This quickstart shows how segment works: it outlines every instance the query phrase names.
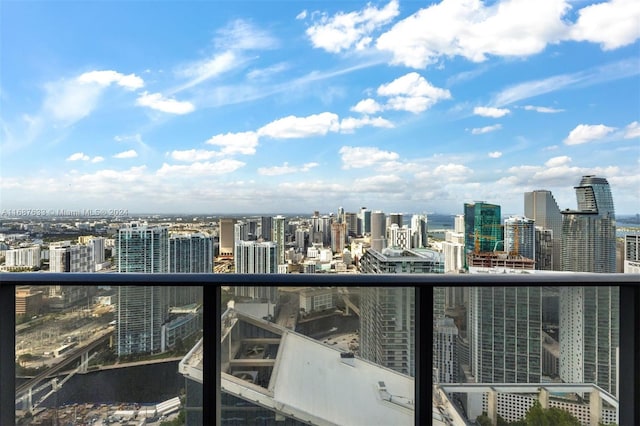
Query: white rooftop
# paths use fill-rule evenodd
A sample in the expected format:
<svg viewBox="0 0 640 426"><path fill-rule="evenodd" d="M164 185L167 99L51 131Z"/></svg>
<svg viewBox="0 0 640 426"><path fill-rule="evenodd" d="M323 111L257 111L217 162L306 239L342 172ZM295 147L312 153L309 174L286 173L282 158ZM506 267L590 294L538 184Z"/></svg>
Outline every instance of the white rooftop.
<svg viewBox="0 0 640 426"><path fill-rule="evenodd" d="M277 354L267 389L238 379L223 372L221 385L224 392L246 399L284 415L314 424L327 425L397 426L414 424L415 406L415 382L413 378L356 357L343 359L339 350L308 337L271 323L248 316L235 310L235 327L242 319L255 325L262 323L266 328L281 335ZM223 339L231 334L223 333Z"/></svg>

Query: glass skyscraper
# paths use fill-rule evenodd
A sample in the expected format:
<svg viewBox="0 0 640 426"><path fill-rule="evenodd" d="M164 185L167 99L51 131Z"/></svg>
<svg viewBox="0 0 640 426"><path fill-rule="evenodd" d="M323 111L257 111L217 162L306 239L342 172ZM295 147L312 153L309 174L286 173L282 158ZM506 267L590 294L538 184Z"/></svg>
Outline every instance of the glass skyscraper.
<svg viewBox="0 0 640 426"><path fill-rule="evenodd" d="M467 253L475 251L476 245L479 252L489 252L503 249L503 229L501 225L501 206L482 202L464 203L465 243L465 250Z"/></svg>
<svg viewBox="0 0 640 426"><path fill-rule="evenodd" d="M169 240L169 271L172 273L209 273L213 272L213 239L202 234L193 234L189 235L184 235L172 236Z"/></svg>
<svg viewBox="0 0 640 426"><path fill-rule="evenodd" d="M168 228L159 226L155 227L148 227L147 225L136 223L132 223L127 226L119 229L115 237L115 257L117 261L117 272L163 273L169 272L168 263L168 253L169 247Z"/></svg>
<svg viewBox="0 0 640 426"><path fill-rule="evenodd" d="M575 211L562 211L562 271L579 272L616 273L616 225L613 200L607 180L593 176L583 176L579 185L575 187L578 207Z"/></svg>
<svg viewBox="0 0 640 426"><path fill-rule="evenodd" d="M152 353L161 351L161 342L162 324L168 319L168 300L167 287L141 285L143 286L117 286L116 337L116 351L118 356L140 353Z"/></svg>

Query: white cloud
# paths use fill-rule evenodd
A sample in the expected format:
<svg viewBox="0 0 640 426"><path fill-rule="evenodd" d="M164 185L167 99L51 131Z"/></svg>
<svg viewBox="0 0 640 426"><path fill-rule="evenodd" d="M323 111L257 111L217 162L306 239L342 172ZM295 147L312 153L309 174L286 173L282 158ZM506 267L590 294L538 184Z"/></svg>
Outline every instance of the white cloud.
<svg viewBox="0 0 640 426"><path fill-rule="evenodd" d="M290 166L286 161L282 166L264 167L258 169L258 174L268 176L273 176L303 172L307 172L313 168L317 167L319 164L315 162L306 163L301 166Z"/></svg>
<svg viewBox="0 0 640 426"><path fill-rule="evenodd" d="M265 80L272 76L282 72L289 69L289 64L282 62L265 68L255 69L247 73L247 78L251 80Z"/></svg>
<svg viewBox="0 0 640 426"><path fill-rule="evenodd" d="M223 28L217 31L216 37L214 41L215 45L218 49L241 50L273 49L278 46L278 41L266 31L262 30L258 28L250 22L242 19L236 19Z"/></svg>
<svg viewBox="0 0 640 426"><path fill-rule="evenodd" d="M104 161L104 157L100 156L97 156L92 159L91 160L92 163L98 163Z"/></svg>
<svg viewBox="0 0 640 426"><path fill-rule="evenodd" d="M625 127L624 139L628 139L640 137L640 124L638 121L634 121Z"/></svg>
<svg viewBox="0 0 640 426"><path fill-rule="evenodd" d="M113 157L119 159L125 159L134 158L138 156L137 152L134 150L127 150L114 155Z"/></svg>
<svg viewBox="0 0 640 426"><path fill-rule="evenodd" d="M381 163L398 160L399 156L396 152L384 151L376 147L359 147L343 146L339 151L343 165L342 169L359 168L363 168L372 166Z"/></svg>
<svg viewBox="0 0 640 426"><path fill-rule="evenodd" d="M503 153L499 151L495 151L493 152L489 152L488 155L491 158L500 158L503 154Z"/></svg>
<svg viewBox="0 0 640 426"><path fill-rule="evenodd" d="M165 98L162 94L158 93L149 94L146 91L140 95L136 101L138 105L148 107L162 112L181 115L190 113L196 109L193 104L187 101L179 101L169 98Z"/></svg>
<svg viewBox="0 0 640 426"><path fill-rule="evenodd" d="M69 161L89 161L90 159L90 157L82 152L78 152L69 156L66 160Z"/></svg>
<svg viewBox="0 0 640 426"><path fill-rule="evenodd" d="M340 12L331 17L324 14L313 13L312 18L319 16L318 21L308 28L306 32L314 47L323 49L332 53L336 53L353 48L362 49L368 47L372 40L371 34L382 26L388 23L399 14L398 0L392 0L387 5L380 9L369 4L362 11L346 13Z"/></svg>
<svg viewBox="0 0 640 426"><path fill-rule="evenodd" d="M312 115L306 117L288 116L269 123L258 130L259 136L266 136L277 139L297 138L301 138L326 135L329 131L335 132L339 130L339 119L337 114L326 112Z"/></svg>
<svg viewBox="0 0 640 426"><path fill-rule="evenodd" d="M189 150L175 150L170 153L170 157L175 160L178 161L190 162L203 161L218 157L222 154L216 151L203 150L199 149L191 149Z"/></svg>
<svg viewBox="0 0 640 426"><path fill-rule="evenodd" d="M499 118L504 116L510 113L510 109L503 109L491 107L474 107L473 114L485 117Z"/></svg>
<svg viewBox="0 0 640 426"><path fill-rule="evenodd" d="M304 10L298 14L295 19L298 20L304 20L307 16L307 10Z"/></svg>
<svg viewBox="0 0 640 426"><path fill-rule="evenodd" d="M563 142L567 145L577 145L604 138L605 137L615 130L615 128L606 126L601 124L595 125L580 124L570 132L568 136Z"/></svg>
<svg viewBox="0 0 640 426"><path fill-rule="evenodd" d="M534 80L521 83L508 87L497 94L494 99L493 104L499 106L504 106L525 99L571 87L586 87L637 75L640 74L640 59L634 57L595 67L579 72L568 74L562 74L538 80Z"/></svg>
<svg viewBox="0 0 640 426"><path fill-rule="evenodd" d="M502 128L501 124L494 124L496 125L487 126L479 128L473 128L470 132L474 135L484 134L498 130Z"/></svg>
<svg viewBox="0 0 640 426"><path fill-rule="evenodd" d="M578 41L588 41L600 44L604 50L610 50L631 44L640 38L640 3L636 0L613 0L587 6L578 11L579 16L576 22L571 28L570 35L571 39Z"/></svg>
<svg viewBox="0 0 640 426"><path fill-rule="evenodd" d="M564 109L559 109L548 107L537 106L529 105L525 105L523 108L526 110L531 111L535 111L541 113L555 113L564 112Z"/></svg>
<svg viewBox="0 0 640 426"><path fill-rule="evenodd" d="M381 117L377 117L373 118L366 116L367 117L357 118L350 117L342 119L340 123L340 131L343 133L353 133L355 129L366 126L380 127L385 128L394 128L394 124L388 120Z"/></svg>
<svg viewBox="0 0 640 426"><path fill-rule="evenodd" d="M375 176L355 179L352 186L352 190L359 193L365 192L384 193L398 193L404 190L407 182L397 175L377 175Z"/></svg>
<svg viewBox="0 0 640 426"><path fill-rule="evenodd" d="M368 98L361 101L349 110L353 111L366 114L374 114L380 111L384 108L373 99Z"/></svg>
<svg viewBox="0 0 640 426"><path fill-rule="evenodd" d="M231 173L244 166L245 163L237 160L229 159L225 159L215 162L197 162L187 165L170 165L164 162L161 168L157 170L156 174L160 176L174 176L187 177L202 176L219 175Z"/></svg>
<svg viewBox="0 0 640 426"><path fill-rule="evenodd" d="M251 131L246 132L230 133L214 135L204 143L221 147L221 153L226 154L239 154L250 155L255 154L258 143L258 133Z"/></svg>
<svg viewBox="0 0 640 426"><path fill-rule="evenodd" d="M567 26L562 17L570 6L563 0L507 0L485 6L484 2L473 0L444 0L439 3L433 4L398 22L390 30L379 37L376 43L378 49L391 52L393 56L392 62L415 68L423 68L438 61L442 57L462 56L474 62L484 61L488 55L503 56L525 56L541 52L547 44L559 41L566 34Z"/></svg>
<svg viewBox="0 0 640 426"><path fill-rule="evenodd" d="M466 180L473 172L471 169L461 164L450 163L437 166L433 171L433 175L438 176L446 176L446 179L450 182L460 182Z"/></svg>
<svg viewBox="0 0 640 426"><path fill-rule="evenodd" d="M383 109L402 110L417 113L421 112L429 108L440 100L452 98L448 90L435 87L425 80L422 76L415 72L411 72L392 81L392 82L379 86L377 90L378 95L383 96L390 97Z"/></svg>
<svg viewBox="0 0 640 426"><path fill-rule="evenodd" d="M245 60L232 51L226 51L209 58L195 62L185 66L178 70L177 74L191 79L174 91L177 92L193 87L207 80L215 77L237 68Z"/></svg>
<svg viewBox="0 0 640 426"><path fill-rule="evenodd" d="M81 74L77 79L78 82L83 83L95 83L101 86L108 86L113 83L130 90L138 89L144 86L144 80L134 74L125 75L112 70L103 70L101 71L92 71Z"/></svg>
<svg viewBox="0 0 640 426"><path fill-rule="evenodd" d="M570 157L566 156L560 156L556 157L553 157L546 161L544 165L548 168L559 167L564 166L569 164L572 160Z"/></svg>

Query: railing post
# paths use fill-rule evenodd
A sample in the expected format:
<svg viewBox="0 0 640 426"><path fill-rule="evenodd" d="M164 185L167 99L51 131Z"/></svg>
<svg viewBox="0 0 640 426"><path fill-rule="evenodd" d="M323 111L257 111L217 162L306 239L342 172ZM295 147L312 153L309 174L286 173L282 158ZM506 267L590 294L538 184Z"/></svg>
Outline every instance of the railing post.
<svg viewBox="0 0 640 426"><path fill-rule="evenodd" d="M0 425L10 425L15 424L15 379L16 375L15 366L15 289L14 285L3 283L0 277L0 376L2 379L0 382Z"/></svg>

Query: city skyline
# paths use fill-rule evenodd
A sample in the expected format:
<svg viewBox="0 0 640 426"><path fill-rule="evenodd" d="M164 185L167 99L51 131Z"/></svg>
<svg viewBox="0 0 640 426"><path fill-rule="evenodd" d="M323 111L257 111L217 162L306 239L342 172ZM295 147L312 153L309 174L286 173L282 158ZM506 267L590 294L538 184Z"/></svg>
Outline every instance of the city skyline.
<svg viewBox="0 0 640 426"><path fill-rule="evenodd" d="M3 56L0 84L2 171L2 209L122 209L131 212L242 212L287 213L313 210L318 204L355 209L363 205L384 211L460 213L463 203L481 200L502 205L504 214L522 214L522 193L542 189L551 190L561 210L574 205L574 187L583 174L607 177L620 214L637 214L638 193L640 60L638 56L640 7L635 1L617 0L591 5L582 2L513 0L490 3L449 1L422 3L392 0L371 2L259 2L119 3L10 2L3 4L0 20Z"/></svg>

